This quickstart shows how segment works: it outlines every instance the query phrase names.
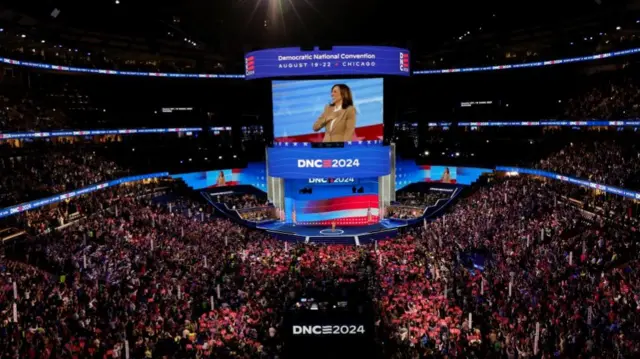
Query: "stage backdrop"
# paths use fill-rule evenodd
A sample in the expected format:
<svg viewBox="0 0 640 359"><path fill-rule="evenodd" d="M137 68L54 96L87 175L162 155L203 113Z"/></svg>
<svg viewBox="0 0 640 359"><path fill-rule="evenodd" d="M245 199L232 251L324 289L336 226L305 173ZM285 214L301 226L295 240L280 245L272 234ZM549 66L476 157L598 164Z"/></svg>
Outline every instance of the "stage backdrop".
<svg viewBox="0 0 640 359"><path fill-rule="evenodd" d="M424 182L470 185L474 182L484 173L492 172L491 169L467 167L444 166L422 165L416 165L414 160L404 160L398 159L396 163L396 190L399 190L413 183Z"/></svg>
<svg viewBox="0 0 640 359"><path fill-rule="evenodd" d="M257 163L249 163L246 168L226 169L207 171L186 173L171 175L172 178L181 179L190 187L196 190L207 188L243 185L250 185L266 192L266 174L264 162Z"/></svg>
<svg viewBox="0 0 640 359"><path fill-rule="evenodd" d="M286 222L299 224L318 225L330 225L334 221L339 225L364 225L378 222L379 209L378 194L378 183L377 178L366 179L344 178L313 178L309 179L285 179L285 208Z"/></svg>
<svg viewBox="0 0 640 359"><path fill-rule="evenodd" d="M356 130L352 141L367 140L383 140L383 79L378 78L370 79L348 79L273 81L272 86L274 135L275 142L322 142L324 137L324 129L314 133L312 128L313 124L323 112L324 108L331 102L331 95L332 87L336 84L346 84L351 90L356 111Z"/></svg>

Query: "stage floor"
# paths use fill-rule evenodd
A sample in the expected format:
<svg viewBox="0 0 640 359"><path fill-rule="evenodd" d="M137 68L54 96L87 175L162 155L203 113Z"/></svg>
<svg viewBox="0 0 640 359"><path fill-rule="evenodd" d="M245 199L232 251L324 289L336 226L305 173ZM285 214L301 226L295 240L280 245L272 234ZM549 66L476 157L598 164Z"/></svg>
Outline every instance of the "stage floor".
<svg viewBox="0 0 640 359"><path fill-rule="evenodd" d="M278 232L305 237L347 237L362 236L381 231L394 230L406 226L406 223L396 222L394 221L384 220L379 223L363 226L337 226L334 233L330 226L295 225L289 223L275 222L258 226L257 228L273 232Z"/></svg>

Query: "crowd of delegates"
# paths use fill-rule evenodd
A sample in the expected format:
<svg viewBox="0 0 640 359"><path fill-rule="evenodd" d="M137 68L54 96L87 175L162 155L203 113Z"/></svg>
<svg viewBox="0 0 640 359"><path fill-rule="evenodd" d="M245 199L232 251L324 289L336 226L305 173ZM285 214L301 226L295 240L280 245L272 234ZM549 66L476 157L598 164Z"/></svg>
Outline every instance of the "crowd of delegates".
<svg viewBox="0 0 640 359"><path fill-rule="evenodd" d="M540 161L538 168L562 174L585 179L601 184L611 185L627 189L627 180L635 177L640 171L640 153L637 144L623 145L613 141L596 141L594 142L571 143L561 151Z"/></svg>
<svg viewBox="0 0 640 359"><path fill-rule="evenodd" d="M237 211L242 219L253 222L259 222L270 221L279 219L278 213L275 207L266 206L251 208Z"/></svg>
<svg viewBox="0 0 640 359"><path fill-rule="evenodd" d="M160 208L144 200L129 198L119 200L117 216L113 210L100 212L77 227L49 234L23 245L22 260L39 268L47 268L49 275L37 276L13 272L15 260L6 260L3 280L19 280L18 309L21 329L11 323L11 318L3 324L1 340L2 353L8 357L27 357L36 353L50 353L49 357L124 357L123 338L128 338L133 358L140 358L163 354L190 357L206 354L210 357L254 357L256 353L274 350L260 343L268 343L268 312L270 297L261 295L261 291L268 292L274 283L261 276L270 273L274 281L289 268L275 263L284 259L281 246L257 233L248 234L246 230L224 221L203 221L200 216L189 217L185 212L195 213L196 206L174 203L171 214L166 207ZM3 301L3 311L9 308L9 301ZM23 337L22 329L30 333ZM12 291L3 293L12 297ZM43 273L33 270L32 275Z"/></svg>
<svg viewBox="0 0 640 359"><path fill-rule="evenodd" d="M636 230L600 219L586 223L580 210L557 199L551 184L528 178L510 178L481 190L460 202L444 217L377 246L347 247L296 245L287 246L260 233L200 213L200 204L179 199L170 205L137 196L120 196L98 208L79 225L43 234L6 249L0 267L0 313L0 351L5 358L123 358L126 338L132 357L204 358L217 357L246 358L275 358L283 349L281 313L310 282L318 284L352 279L367 260L375 264L376 289L372 294L378 305L377 327L387 358L411 358L435 356L480 357L489 354L511 358L533 356L536 322L541 326L538 348L545 356L575 357L579 355L609 357L638 355L639 298L636 291L640 282ZM17 324L13 322L13 281L17 281ZM473 268L468 259L479 252L485 261Z"/></svg>
<svg viewBox="0 0 640 359"><path fill-rule="evenodd" d="M360 248L358 254L350 249L304 247L288 248L259 232L251 231L226 221L198 215L198 204L187 201L174 201L170 207L134 197L123 197L76 226L53 232L16 245L0 263L1 312L4 320L0 325L0 350L3 358L63 358L67 357L122 358L128 346L132 358L156 357L189 358L235 358L276 357L282 349L280 330L282 305L289 305L295 291L304 290L307 276L321 281L353 272L358 265L354 261L366 252ZM12 305L17 304L18 325L13 322ZM17 284L18 297L14 298L12 286L14 280Z"/></svg>
<svg viewBox="0 0 640 359"><path fill-rule="evenodd" d="M617 356L632 357L640 354L640 308L637 222L627 221L626 201L600 196L584 205L586 209L600 208L601 217L591 218L566 197L570 185L524 177L504 178L456 203L450 214L377 246L341 247L285 245L261 233L201 213L202 205L185 200L173 201L171 206L145 197L157 184L121 186L16 216L17 223L28 230L30 238L12 248L5 246L5 256L0 259L0 358L123 358L125 338L133 358L156 357L192 358L229 357L234 358L275 357L283 351L282 310L312 283L316 285L351 280L366 262L376 263L374 297L378 306L377 329L386 358L414 358L435 356L527 358L534 355L536 325L541 328L537 348L544 357ZM34 193L39 190L62 191L111 178L118 167L91 155L51 153L32 163L30 158L1 163L5 173L15 173L26 185L2 182L2 193ZM561 154L547 158L538 165L545 170L592 179L597 182L621 186L638 171L635 149L609 142L569 145ZM244 194L216 198L231 208L245 209L249 220L268 218L276 213L262 198ZM386 216L394 218L418 218L424 212L414 204L443 196L439 193L400 198L413 206L390 206ZM74 212L85 219L80 224L61 230L51 230L67 222ZM17 303L18 324L13 323L12 303ZM17 282L18 297L14 299L12 282ZM50 157L52 165L42 162Z"/></svg>
<svg viewBox="0 0 640 359"><path fill-rule="evenodd" d="M636 117L640 115L640 109L638 102L640 99L640 90L634 83L633 78L626 78L619 83L609 82L600 88L593 88L580 96L569 100L568 105L565 111L565 115L572 119L583 120L591 119L618 120Z"/></svg>
<svg viewBox="0 0 640 359"><path fill-rule="evenodd" d="M5 227L17 226L34 235L50 233L54 229L69 223L77 219L86 217L95 212L104 210L115 203L120 199L130 197L134 195L149 195L155 193L162 193L165 187L157 181L149 183L133 183L122 185L93 193L88 196L77 196L37 210L26 211L4 219L0 224Z"/></svg>
<svg viewBox="0 0 640 359"><path fill-rule="evenodd" d="M589 188L576 186L568 183L556 183L554 186L557 198L564 198L570 201L577 206L589 211L603 216L615 218L619 223L631 226L640 226L640 207L637 202L624 197L610 194Z"/></svg>
<svg viewBox="0 0 640 359"><path fill-rule="evenodd" d="M424 215L427 207L433 206L437 205L439 200L449 198L452 194L438 191L429 191L427 192L404 192L398 195L395 202L391 205L386 207L385 212L385 218L389 218L403 220L409 220L418 218Z"/></svg>
<svg viewBox="0 0 640 359"><path fill-rule="evenodd" d="M394 205L386 206L384 214L386 218L398 219L402 220L415 219L421 217L424 213L424 208L422 208L411 206Z"/></svg>
<svg viewBox="0 0 640 359"><path fill-rule="evenodd" d="M95 152L87 153L80 147L73 151L60 150L30 155L0 158L0 207L8 206L45 197L49 195L78 189L93 184L125 176L129 173L114 162L96 155Z"/></svg>
<svg viewBox="0 0 640 359"><path fill-rule="evenodd" d="M44 129L55 129L66 128L66 124L70 120L63 112L44 105L38 102L31 96L24 94L18 98L0 95L0 133L10 131L31 131L35 129L43 130Z"/></svg>
<svg viewBox="0 0 640 359"><path fill-rule="evenodd" d="M436 204L438 200L447 198L451 197L449 193L437 191L430 191L426 192L407 192L397 195L396 202L401 205L406 206L422 207L422 208Z"/></svg>
<svg viewBox="0 0 640 359"><path fill-rule="evenodd" d="M239 193L232 194L228 194L220 196L218 195L214 195L217 202L221 203L225 203L230 209L245 209L259 207L264 207L268 205L267 199L263 197L259 197L253 194Z"/></svg>
<svg viewBox="0 0 640 359"><path fill-rule="evenodd" d="M585 223L579 209L558 202L549 183L523 178L506 181L479 192L457 204L453 212L400 240L386 242L380 246L382 319L396 339L398 357L417 357L443 352L454 357L481 357L487 352L509 358L533 356L536 322L541 328L538 349L546 356L572 357L598 355L604 358L638 354L637 328L640 323L637 315L640 305L634 289L639 284L636 229L600 220L593 223ZM482 253L486 262L483 270L470 266L464 254ZM473 316L471 329L468 322L470 312Z"/></svg>

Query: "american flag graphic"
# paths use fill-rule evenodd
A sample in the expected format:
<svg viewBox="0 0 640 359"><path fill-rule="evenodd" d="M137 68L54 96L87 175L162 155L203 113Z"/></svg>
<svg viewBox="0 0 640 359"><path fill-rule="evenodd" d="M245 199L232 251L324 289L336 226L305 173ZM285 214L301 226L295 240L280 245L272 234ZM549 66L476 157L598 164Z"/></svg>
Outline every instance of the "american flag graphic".
<svg viewBox="0 0 640 359"><path fill-rule="evenodd" d="M409 55L410 54L401 52L400 55L400 70L408 73L410 65L409 64Z"/></svg>
<svg viewBox="0 0 640 359"><path fill-rule="evenodd" d="M254 56L250 56L246 58L245 59L245 69L247 74L253 73L255 70L255 58Z"/></svg>

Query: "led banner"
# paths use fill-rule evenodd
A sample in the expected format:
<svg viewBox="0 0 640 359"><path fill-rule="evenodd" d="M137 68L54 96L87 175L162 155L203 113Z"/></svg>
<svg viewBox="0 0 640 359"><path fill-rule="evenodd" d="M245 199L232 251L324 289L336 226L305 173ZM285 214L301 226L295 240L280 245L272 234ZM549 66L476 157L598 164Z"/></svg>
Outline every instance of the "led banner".
<svg viewBox="0 0 640 359"><path fill-rule="evenodd" d="M242 74L204 74L172 73L150 72L128 71L101 69L66 66L17 60L6 58L0 58L0 62L13 65L22 66L46 70L93 74L131 76L157 77L176 78L223 78L240 79L244 77Z"/></svg>
<svg viewBox="0 0 640 359"><path fill-rule="evenodd" d="M126 177L89 186L73 191L41 199L2 209L0 209L0 218L9 216L26 211L31 210L65 200L69 199L92 192L121 184L168 176L167 172L156 173Z"/></svg>
<svg viewBox="0 0 640 359"><path fill-rule="evenodd" d="M464 127L507 127L527 126L531 127L542 126L573 127L580 127L584 126L591 127L619 127L623 126L636 127L640 127L640 122L638 118L634 120L616 121L597 120L579 121L557 120L525 121L512 121L502 122L498 121L492 122L461 122L457 123L457 126ZM439 126L439 123L435 123L435 126ZM428 126L432 126L430 122Z"/></svg>
<svg viewBox="0 0 640 359"><path fill-rule="evenodd" d="M8 58L0 58L0 62L13 65L53 71L108 75L172 78L209 78L246 79L281 76L299 76L340 74L345 75L409 75L409 51L404 49L389 47L352 46L354 47L335 47L330 51L316 51L303 52L296 48L291 48L264 50L248 53L245 57L245 71L247 75L241 74L211 74L201 73L195 74L128 71L75 67L16 60ZM633 55L640 52L640 47L624 50L570 58L514 64L481 66L477 67L440 69L414 71L413 75L423 75L476 72L503 70L522 68L544 67L552 65L601 60L607 58ZM375 62L369 59L369 66L336 66L334 62L328 61L329 56L324 54L334 54L339 49L361 49L358 51L368 51L363 54L359 52L345 54L346 59L339 59L339 63L343 61L350 63L357 61L366 61L372 54L381 55ZM287 61L287 67L283 69L278 68L278 52L290 50L293 54L287 56L299 56L303 53L311 60L295 60ZM360 59L353 59L346 56L361 54ZM274 64L270 66L257 60L268 60ZM296 63L303 68L294 68ZM315 58L309 54L319 54ZM335 65L328 66L330 62ZM326 65L320 64L326 61ZM271 75L267 73L276 73Z"/></svg>
<svg viewBox="0 0 640 359"><path fill-rule="evenodd" d="M203 128L152 128L130 129L119 129L97 130L60 130L37 132L22 132L0 133L0 139L44 138L53 137L67 137L86 136L109 135L128 135L141 134L164 133L189 133L202 131Z"/></svg>
<svg viewBox="0 0 640 359"><path fill-rule="evenodd" d="M182 179L187 185L193 189L198 190L206 188L210 188L243 185L250 185L260 190L267 191L264 161L259 163L249 163L246 168L225 169L206 171L186 173L171 175L173 179Z"/></svg>
<svg viewBox="0 0 640 359"><path fill-rule="evenodd" d="M346 146L342 148L323 148L299 147L278 147L268 148L268 162L267 167L269 176L290 179L329 178L343 178L348 177L359 178L383 176L390 173L390 154L389 147L383 146Z"/></svg>
<svg viewBox="0 0 640 359"><path fill-rule="evenodd" d="M364 75L397 75L406 76L410 75L409 51L402 48L378 46L336 46L329 50L320 50L316 48L310 51L304 51L299 48L283 48L260 50L245 54L245 79L251 79L302 76L316 76L339 75L359 76Z"/></svg>
<svg viewBox="0 0 640 359"><path fill-rule="evenodd" d="M445 73L458 73L477 72L503 70L523 68L543 67L560 64L566 64L570 63L591 61L604 59L612 57L627 56L640 52L640 48L633 48L631 49L583 56L578 57L552 60L532 62L516 64L494 65L477 67L443 69L413 71L414 75L447 74Z"/></svg>
<svg viewBox="0 0 640 359"><path fill-rule="evenodd" d="M445 166L421 165L417 165L414 160L410 160L398 159L396 163L396 190L399 190L413 183L425 182L470 185L476 181L482 174L493 171L490 169L467 167Z"/></svg>

